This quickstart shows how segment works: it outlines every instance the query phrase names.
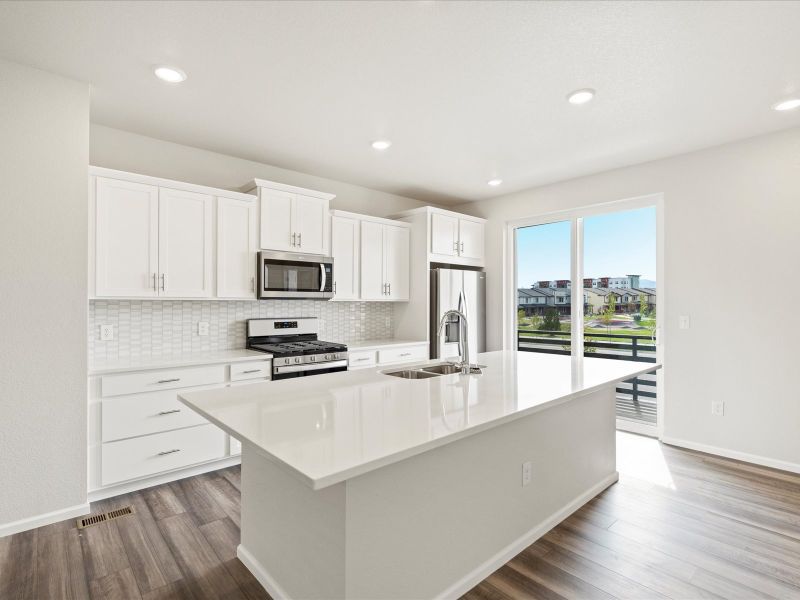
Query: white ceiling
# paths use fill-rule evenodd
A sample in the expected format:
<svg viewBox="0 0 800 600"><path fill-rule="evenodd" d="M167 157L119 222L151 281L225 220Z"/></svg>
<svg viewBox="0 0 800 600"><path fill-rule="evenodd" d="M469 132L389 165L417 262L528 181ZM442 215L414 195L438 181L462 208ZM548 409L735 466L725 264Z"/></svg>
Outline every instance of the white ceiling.
<svg viewBox="0 0 800 600"><path fill-rule="evenodd" d="M800 2L583 2L420 2L150 3L2 2L0 6L0 56L92 83L92 122L438 203L487 198L536 185L662 157L800 124L800 110L779 114L769 108L783 97L800 95ZM177 65L190 75L184 84L169 86L152 77L153 64ZM597 89L596 99L580 108L565 102L566 93L585 86ZM371 140L389 138L394 144L385 154L371 150ZM486 181L497 176L505 181L499 188L488 188Z"/></svg>

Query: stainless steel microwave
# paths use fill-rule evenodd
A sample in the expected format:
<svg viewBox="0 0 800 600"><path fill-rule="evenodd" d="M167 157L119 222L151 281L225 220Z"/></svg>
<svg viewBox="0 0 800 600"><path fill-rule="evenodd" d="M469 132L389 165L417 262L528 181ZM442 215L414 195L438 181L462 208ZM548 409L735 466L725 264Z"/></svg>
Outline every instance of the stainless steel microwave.
<svg viewBox="0 0 800 600"><path fill-rule="evenodd" d="M258 255L258 298L309 299L328 299L333 297L333 258L321 256L269 251L261 251Z"/></svg>

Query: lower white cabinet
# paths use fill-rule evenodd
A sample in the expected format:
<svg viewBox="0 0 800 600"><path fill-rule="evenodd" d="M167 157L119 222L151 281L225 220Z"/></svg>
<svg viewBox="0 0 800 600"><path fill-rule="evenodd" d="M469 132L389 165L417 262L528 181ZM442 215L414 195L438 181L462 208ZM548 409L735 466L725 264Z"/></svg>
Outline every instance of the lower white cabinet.
<svg viewBox="0 0 800 600"><path fill-rule="evenodd" d="M102 485L108 485L173 470L225 457L226 448L226 437L223 431L210 423L199 426L140 437L104 444L102 448Z"/></svg>
<svg viewBox="0 0 800 600"><path fill-rule="evenodd" d="M89 378L89 500L95 500L232 464L241 452L241 444L178 400L179 393L220 387L265 382L271 378L271 360L257 357L247 360L195 366L166 368L107 374Z"/></svg>
<svg viewBox="0 0 800 600"><path fill-rule="evenodd" d="M428 359L429 347L428 342L414 342L397 344L387 340L387 343L364 347L355 346L348 350L348 369L354 370L371 367L423 361Z"/></svg>
<svg viewBox="0 0 800 600"><path fill-rule="evenodd" d="M378 357L377 361L379 365L392 364L404 362L421 361L428 359L428 345L418 345L416 346L411 346L395 347L378 350Z"/></svg>

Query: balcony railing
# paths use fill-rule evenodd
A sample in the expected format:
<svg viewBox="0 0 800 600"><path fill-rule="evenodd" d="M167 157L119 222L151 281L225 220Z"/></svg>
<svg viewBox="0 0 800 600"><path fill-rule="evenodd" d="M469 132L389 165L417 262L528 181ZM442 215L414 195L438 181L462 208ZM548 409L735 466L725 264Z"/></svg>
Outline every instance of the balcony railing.
<svg viewBox="0 0 800 600"><path fill-rule="evenodd" d="M656 363L656 346L649 335L599 333L584 333L584 357L652 363ZM656 386L656 372L652 371L640 376L622 382L617 388L616 410L618 418L655 426L657 421ZM570 332L518 329L518 350L523 351L567 355L571 354Z"/></svg>

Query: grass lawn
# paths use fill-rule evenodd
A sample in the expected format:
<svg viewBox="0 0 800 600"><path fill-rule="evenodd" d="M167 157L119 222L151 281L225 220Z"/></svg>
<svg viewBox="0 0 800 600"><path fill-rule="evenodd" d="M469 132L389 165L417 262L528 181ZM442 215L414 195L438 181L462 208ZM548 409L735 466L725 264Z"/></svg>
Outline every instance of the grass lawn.
<svg viewBox="0 0 800 600"><path fill-rule="evenodd" d="M640 337L649 342L651 338L650 332L645 329L626 329L597 327L595 328L585 328L585 333L591 336L592 339L599 341L610 341L622 343L626 343L626 341L618 338L608 338L602 334L610 334ZM521 335L529 334L534 335L538 333L532 326L526 325L518 325L518 330ZM569 337L569 331L561 332L564 337Z"/></svg>

